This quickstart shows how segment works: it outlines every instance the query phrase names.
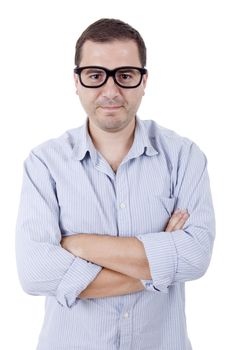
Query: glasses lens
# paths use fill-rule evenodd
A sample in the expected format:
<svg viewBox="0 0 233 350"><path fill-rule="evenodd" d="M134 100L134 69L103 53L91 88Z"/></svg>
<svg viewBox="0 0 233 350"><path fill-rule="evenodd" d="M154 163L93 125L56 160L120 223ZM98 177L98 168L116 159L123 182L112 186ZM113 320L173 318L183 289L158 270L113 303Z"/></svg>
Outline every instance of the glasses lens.
<svg viewBox="0 0 233 350"><path fill-rule="evenodd" d="M141 79L141 73L139 70L132 68L125 68L117 70L115 77L117 81L121 86L128 87L133 87L139 84L139 83Z"/></svg>
<svg viewBox="0 0 233 350"><path fill-rule="evenodd" d="M81 73L80 78L81 76L81 81L87 86L93 87L98 86L102 84L106 78L106 73L104 70L97 68L86 68L82 70Z"/></svg>

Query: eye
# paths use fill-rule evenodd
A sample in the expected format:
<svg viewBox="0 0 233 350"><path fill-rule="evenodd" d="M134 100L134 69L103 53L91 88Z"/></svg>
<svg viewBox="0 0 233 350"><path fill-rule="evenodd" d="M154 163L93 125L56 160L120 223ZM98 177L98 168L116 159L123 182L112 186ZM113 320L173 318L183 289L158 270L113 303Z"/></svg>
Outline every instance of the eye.
<svg viewBox="0 0 233 350"><path fill-rule="evenodd" d="M87 69L89 70L84 70L83 72L87 77L96 80L94 79L98 79L104 76L105 73L103 71L99 70Z"/></svg>
<svg viewBox="0 0 233 350"><path fill-rule="evenodd" d="M88 78L92 80L97 80L102 79L103 74L101 73L92 73L94 74L89 74Z"/></svg>
<svg viewBox="0 0 233 350"><path fill-rule="evenodd" d="M119 73L118 78L124 80L128 80L132 79L132 75L129 73Z"/></svg>
<svg viewBox="0 0 233 350"><path fill-rule="evenodd" d="M85 81L93 82L97 82L101 81L105 79L105 72L101 70L97 69L84 69L82 72L82 79Z"/></svg>

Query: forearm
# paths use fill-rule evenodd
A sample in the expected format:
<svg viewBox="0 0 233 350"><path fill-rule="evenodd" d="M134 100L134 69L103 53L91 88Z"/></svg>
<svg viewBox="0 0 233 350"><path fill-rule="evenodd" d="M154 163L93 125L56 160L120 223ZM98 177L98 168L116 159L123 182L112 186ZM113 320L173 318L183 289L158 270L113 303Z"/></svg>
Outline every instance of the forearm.
<svg viewBox="0 0 233 350"><path fill-rule="evenodd" d="M96 264L104 267L138 279L151 279L148 261L145 252L143 244L136 238L120 237L116 237L104 235L88 234L78 234L63 238L62 246L73 254Z"/></svg>
<svg viewBox="0 0 233 350"><path fill-rule="evenodd" d="M118 272L103 268L97 276L79 296L80 299L95 298L106 297L123 295L131 293L138 292L144 290L144 287L140 281L134 278L125 275Z"/></svg>

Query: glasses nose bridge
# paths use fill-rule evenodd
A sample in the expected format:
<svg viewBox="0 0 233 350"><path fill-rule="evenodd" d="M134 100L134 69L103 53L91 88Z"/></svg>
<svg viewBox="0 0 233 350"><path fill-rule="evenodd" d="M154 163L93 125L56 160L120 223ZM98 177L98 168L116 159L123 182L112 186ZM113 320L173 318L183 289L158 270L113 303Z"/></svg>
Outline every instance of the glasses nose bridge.
<svg viewBox="0 0 233 350"><path fill-rule="evenodd" d="M110 76L111 78L112 76L113 83L116 84L117 84L116 78L115 76L117 69L109 70L106 69L105 71L106 73L106 78L105 85L108 81Z"/></svg>

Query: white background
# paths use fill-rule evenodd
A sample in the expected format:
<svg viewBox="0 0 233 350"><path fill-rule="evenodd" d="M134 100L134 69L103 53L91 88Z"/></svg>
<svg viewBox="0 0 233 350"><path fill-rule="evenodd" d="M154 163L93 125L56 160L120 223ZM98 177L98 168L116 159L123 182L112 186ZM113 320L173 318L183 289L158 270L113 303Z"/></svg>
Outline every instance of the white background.
<svg viewBox="0 0 233 350"><path fill-rule="evenodd" d="M186 291L188 332L195 350L233 349L232 330L232 267L232 195L232 129L230 125L233 115L232 99L233 95L233 19L232 1L183 0L171 1L92 1L36 1L30 0L13 1L9 0L0 2L0 92L1 144L0 148L1 180L1 239L0 252L1 309L0 313L1 323L0 349L35 350L43 318L43 310L44 298L26 295L21 289L16 273L14 239L22 176L22 164L31 148L50 138L58 136L68 129L81 125L86 118L75 94L72 72L74 65L74 49L77 38L90 23L102 17L110 17L119 18L131 24L142 34L148 49L148 60L149 80L145 97L139 112L140 119L154 119L160 124L171 129L195 141L207 155L217 222L217 234L212 262L206 275L199 280L187 283Z"/></svg>

